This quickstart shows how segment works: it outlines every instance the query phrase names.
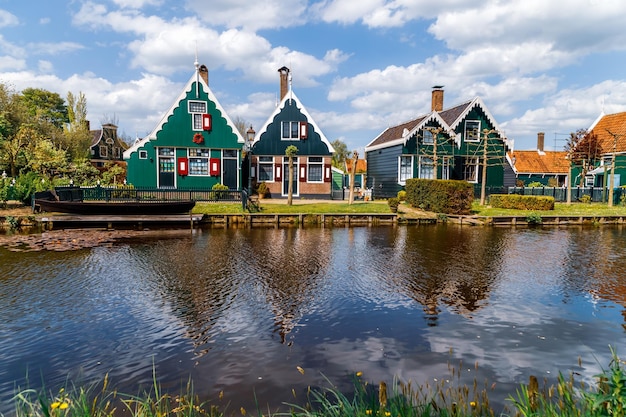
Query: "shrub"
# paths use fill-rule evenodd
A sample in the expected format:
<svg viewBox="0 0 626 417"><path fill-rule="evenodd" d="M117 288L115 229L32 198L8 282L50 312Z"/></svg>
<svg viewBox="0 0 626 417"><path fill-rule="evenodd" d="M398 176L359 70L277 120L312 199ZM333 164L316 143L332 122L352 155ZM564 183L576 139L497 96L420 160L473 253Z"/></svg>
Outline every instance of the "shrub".
<svg viewBox="0 0 626 417"><path fill-rule="evenodd" d="M397 194L397 199L398 197L399 201L406 201L406 198L407 194L405 190L399 190Z"/></svg>
<svg viewBox="0 0 626 417"><path fill-rule="evenodd" d="M413 207L418 207L424 210L440 213L461 215L470 213L473 200L474 200L474 188L472 184L465 181L451 180L408 179L406 182L406 201Z"/></svg>
<svg viewBox="0 0 626 417"><path fill-rule="evenodd" d="M532 196L512 194L492 194L489 199L490 205L495 208L513 209L522 210L554 210L555 201L553 196Z"/></svg>
<svg viewBox="0 0 626 417"><path fill-rule="evenodd" d="M530 183L526 186L529 188L535 188L544 187L544 184L541 183L537 181L535 181Z"/></svg>
<svg viewBox="0 0 626 417"><path fill-rule="evenodd" d="M398 198L394 197L388 199L388 204L392 212L396 212L398 208L400 201Z"/></svg>
<svg viewBox="0 0 626 417"><path fill-rule="evenodd" d="M585 194L580 198L581 202L590 204L592 200L591 196L587 194Z"/></svg>
<svg viewBox="0 0 626 417"><path fill-rule="evenodd" d="M261 182L258 186L257 188L257 192L259 196L265 196L269 191L267 184L265 182Z"/></svg>
<svg viewBox="0 0 626 417"><path fill-rule="evenodd" d="M227 193L225 192L229 190L228 186L218 183L217 183L212 186L211 200L219 200L224 198L226 194Z"/></svg>
<svg viewBox="0 0 626 417"><path fill-rule="evenodd" d="M531 212L526 216L526 220L528 224L541 224L542 222L542 218L540 214L534 212Z"/></svg>

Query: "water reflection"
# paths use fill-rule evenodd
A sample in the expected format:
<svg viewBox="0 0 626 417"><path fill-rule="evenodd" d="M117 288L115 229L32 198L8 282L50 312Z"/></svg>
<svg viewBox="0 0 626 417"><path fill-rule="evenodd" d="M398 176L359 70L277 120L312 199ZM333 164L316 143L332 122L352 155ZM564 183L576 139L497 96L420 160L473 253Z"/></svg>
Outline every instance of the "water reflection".
<svg viewBox="0 0 626 417"><path fill-rule="evenodd" d="M626 340L623 328L626 305L625 242L623 228L519 229L440 226L421 227L230 229L199 230L167 239L144 240L73 252L14 253L0 249L0 396L0 404L12 395L15 381L23 387L27 373L40 375L50 389L63 383L68 376L98 381L107 372L122 392L136 393L139 386L150 386L154 368L164 389L178 390L191 375L197 392L205 398L215 398L222 389L228 401L254 409L254 399L276 406L291 399L292 387L301 397L309 386L325 385L325 376L342 389L350 389L352 371L363 371L368 380L376 381L395 377L421 382L448 375L448 362L473 364L464 369L462 381L489 379L499 384L494 395L504 397L532 374L549 377L573 369L589 378L607 364L610 353L606 345L622 346ZM581 368L576 364L579 355L584 360Z"/></svg>

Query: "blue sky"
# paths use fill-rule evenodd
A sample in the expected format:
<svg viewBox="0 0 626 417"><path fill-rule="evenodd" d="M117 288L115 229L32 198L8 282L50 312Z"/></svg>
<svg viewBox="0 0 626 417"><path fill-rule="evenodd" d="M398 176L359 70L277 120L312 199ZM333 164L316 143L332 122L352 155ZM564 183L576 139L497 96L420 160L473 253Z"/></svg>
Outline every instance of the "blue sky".
<svg viewBox="0 0 626 417"><path fill-rule="evenodd" d="M68 92L85 94L92 128L112 119L117 121L121 132L134 138L150 132L193 74L195 57L209 68L210 87L231 118L243 119L258 129L273 112L279 89L278 67L291 68L294 90L329 140L342 139L350 149L362 149L385 128L430 112L431 86L444 85L444 108L481 96L505 135L515 143L515 149L535 149L537 132L546 132L546 148L561 149L569 132L588 127L603 111L607 114L626 111L626 32L626 3L621 0L567 0L563 2L540 0L265 0L259 3L246 0L81 0L33 2L0 0L0 81L19 91L28 87L45 88L66 97Z"/></svg>

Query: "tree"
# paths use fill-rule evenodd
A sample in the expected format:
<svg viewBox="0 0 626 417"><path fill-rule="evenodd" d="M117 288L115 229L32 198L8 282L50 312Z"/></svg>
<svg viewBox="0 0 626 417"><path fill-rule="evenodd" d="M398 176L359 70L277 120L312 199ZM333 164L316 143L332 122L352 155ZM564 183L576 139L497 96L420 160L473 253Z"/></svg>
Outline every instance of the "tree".
<svg viewBox="0 0 626 417"><path fill-rule="evenodd" d="M69 155L72 160L84 158L88 156L88 151L91 144L91 136L88 128L86 116L87 116L87 104L85 95L81 92L76 97L69 91L67 97L68 107L67 105L69 123L64 128L65 144L64 148L68 150Z"/></svg>
<svg viewBox="0 0 626 417"><path fill-rule="evenodd" d="M293 197L293 175L294 171L293 164L293 157L298 153L298 148L294 145L290 145L285 149L285 154L288 158L289 175L288 180L288 195L287 204L291 206Z"/></svg>
<svg viewBox="0 0 626 417"><path fill-rule="evenodd" d="M579 129L575 132L572 132L566 143L565 147L571 166L578 165L581 167L580 186L583 187L586 174L589 170L601 156L602 150L596 135L594 133L590 133L585 129ZM571 185L571 179L569 181Z"/></svg>
<svg viewBox="0 0 626 417"><path fill-rule="evenodd" d="M350 181L349 182L350 186L349 193L349 205L353 204L354 200L355 177L359 155L358 151L354 149L353 153L352 164L352 168L349 174Z"/></svg>
<svg viewBox="0 0 626 417"><path fill-rule="evenodd" d="M332 156L332 160L331 162L332 166L341 170L344 171L345 165L345 161L349 158L350 154L346 144L342 140L337 139L331 143L335 151Z"/></svg>
<svg viewBox="0 0 626 417"><path fill-rule="evenodd" d="M37 142L33 150L28 154L29 162L29 166L31 170L37 173L44 178L50 179L56 174L65 169L67 165L66 152L58 148L50 140L44 139Z"/></svg>
<svg viewBox="0 0 626 417"><path fill-rule="evenodd" d="M64 124L68 122L68 110L62 97L58 94L43 89L33 88L27 88L22 91L21 95L21 99L24 104L29 115L37 121L41 121L49 123L58 128L62 128Z"/></svg>

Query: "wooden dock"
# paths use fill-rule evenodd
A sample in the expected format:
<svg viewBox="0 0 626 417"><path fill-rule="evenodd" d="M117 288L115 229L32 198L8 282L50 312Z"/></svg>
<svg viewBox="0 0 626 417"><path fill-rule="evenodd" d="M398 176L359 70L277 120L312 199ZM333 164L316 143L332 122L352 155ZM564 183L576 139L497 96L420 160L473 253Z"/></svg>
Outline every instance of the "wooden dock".
<svg viewBox="0 0 626 417"><path fill-rule="evenodd" d="M186 226L193 227L201 223L204 216L200 214L154 215L86 215L62 214L55 214L53 215L41 217L39 220L44 230L52 230L53 228L78 226L83 227L104 227L108 229L112 229L116 226L135 227L140 229L149 226Z"/></svg>
<svg viewBox="0 0 626 417"><path fill-rule="evenodd" d="M231 225L243 225L251 227L256 226L306 225L329 226L375 225L388 224L397 224L397 215L394 213L353 213L349 214L341 213L310 214L300 213L245 213L243 214L213 214L205 215L202 223L227 227Z"/></svg>

